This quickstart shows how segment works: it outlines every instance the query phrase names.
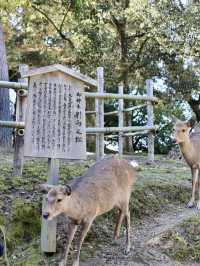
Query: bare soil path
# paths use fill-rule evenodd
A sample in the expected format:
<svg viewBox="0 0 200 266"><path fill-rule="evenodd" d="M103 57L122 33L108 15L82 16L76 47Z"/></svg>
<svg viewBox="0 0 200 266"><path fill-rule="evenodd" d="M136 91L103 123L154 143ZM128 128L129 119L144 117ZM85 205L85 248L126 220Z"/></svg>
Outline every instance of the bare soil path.
<svg viewBox="0 0 200 266"><path fill-rule="evenodd" d="M160 248L158 240L159 239L159 235L174 227L175 227L186 219L188 219L195 215L199 215L196 209L188 209L182 206L183 207L174 207L169 211L164 213L160 213L157 217L145 219L138 225L134 226L132 233L132 241L133 247L130 253L126 257L123 253L123 247L124 243L122 238L116 243L111 243L111 245L105 246L102 251L98 254L96 258L90 260L81 264L84 266L145 266L194 266L200 265L199 263L185 263L175 262L170 259L167 255L163 254Z"/></svg>

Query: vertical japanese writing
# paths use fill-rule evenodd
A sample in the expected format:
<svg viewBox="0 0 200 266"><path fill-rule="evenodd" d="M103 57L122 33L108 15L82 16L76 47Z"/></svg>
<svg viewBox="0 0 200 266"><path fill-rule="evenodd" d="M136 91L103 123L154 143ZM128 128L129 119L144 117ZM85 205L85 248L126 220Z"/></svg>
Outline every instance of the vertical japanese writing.
<svg viewBox="0 0 200 266"><path fill-rule="evenodd" d="M52 121L52 147L53 151L55 149L56 141L56 124L57 108L57 90L56 92L57 85L55 82L53 85L53 106Z"/></svg>
<svg viewBox="0 0 200 266"><path fill-rule="evenodd" d="M62 85L60 84L58 84L58 117L57 115L58 120L57 133L57 150L60 150L61 148L61 127L62 111Z"/></svg>
<svg viewBox="0 0 200 266"><path fill-rule="evenodd" d="M75 134L75 142L78 143L83 141L81 128L82 124L82 117L81 104L82 100L80 92L78 92L80 91L76 92L76 112L74 116L75 118L76 131Z"/></svg>
<svg viewBox="0 0 200 266"><path fill-rule="evenodd" d="M83 90L81 87L77 87L77 81L73 81L73 79L62 77L60 74L53 76L52 80L49 76L35 77L30 82L28 104L26 124L26 128L27 136L25 133L25 156L29 156L53 158L64 158L69 159L84 158L85 146L85 135L84 128L85 124L84 105Z"/></svg>
<svg viewBox="0 0 200 266"><path fill-rule="evenodd" d="M35 143L36 129L36 108L35 108L37 105L37 84L38 83L34 82L33 87L33 109L32 114L31 129L31 142L34 146Z"/></svg>
<svg viewBox="0 0 200 266"><path fill-rule="evenodd" d="M67 145L68 153L71 149L71 141L72 133L71 129L72 129L71 125L72 121L72 104L73 104L72 100L73 96L72 95L71 87L69 84L68 89L68 98L67 119Z"/></svg>
<svg viewBox="0 0 200 266"><path fill-rule="evenodd" d="M46 125L46 121L47 105L47 89L48 83L46 82L45 81L44 85L42 97L41 99L43 107L42 116L42 141L41 139L42 144L41 146L42 150L45 150L46 148L46 134L47 130Z"/></svg>
<svg viewBox="0 0 200 266"><path fill-rule="evenodd" d="M41 120L42 116L41 115L42 105L41 101L42 95L42 82L39 83L38 94L36 107L37 113L37 120L36 137L36 145L38 153L40 149L41 135L40 137L41 133Z"/></svg>
<svg viewBox="0 0 200 266"><path fill-rule="evenodd" d="M51 120L52 104L52 83L49 83L48 86L48 90L47 105L47 122L46 120L47 126L47 149L51 150Z"/></svg>
<svg viewBox="0 0 200 266"><path fill-rule="evenodd" d="M65 83L64 86L64 91L63 106L63 127L62 134L63 132L62 137L62 152L66 152L66 134L67 118L67 87Z"/></svg>

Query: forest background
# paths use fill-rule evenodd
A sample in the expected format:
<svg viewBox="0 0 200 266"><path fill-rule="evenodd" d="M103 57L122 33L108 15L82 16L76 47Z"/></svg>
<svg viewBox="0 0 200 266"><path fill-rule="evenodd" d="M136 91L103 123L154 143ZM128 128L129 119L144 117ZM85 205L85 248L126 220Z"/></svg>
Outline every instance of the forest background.
<svg viewBox="0 0 200 266"><path fill-rule="evenodd" d="M19 78L18 68L19 64L27 64L31 67L47 65L58 63L70 66L94 78L96 77L96 67L104 66L105 86L105 92L117 92L119 83L123 84L125 93L146 94L145 79L152 79L154 83L154 95L159 97L160 101L155 107L155 124L160 125L155 140L155 153L167 153L171 148L170 134L171 130L170 115L174 114L181 119L187 119L192 116L200 122L200 90L199 86L200 54L200 6L199 1L167 0L120 0L116 1L62 0L15 0L11 1L0 1L0 28L4 33L6 42L7 58L9 70L9 80L14 81ZM145 125L147 121L146 109L142 108L133 111L125 116L125 125ZM147 148L146 137L142 136L136 136L126 139L125 151L139 150L144 152ZM105 111L110 111L117 108L117 101L110 100L105 102ZM111 119L106 115L105 120L105 126L117 126L117 118ZM139 100L131 102L125 102L125 107L140 104ZM90 115L87 119L87 125L94 125L94 117ZM94 102L88 100L87 107L89 111L94 107ZM5 102L5 94L0 94L0 106ZM4 121L6 116L0 107L0 118ZM93 143L91 139L90 149L93 150ZM113 139L113 146L118 139ZM3 50L0 43L0 51Z"/></svg>

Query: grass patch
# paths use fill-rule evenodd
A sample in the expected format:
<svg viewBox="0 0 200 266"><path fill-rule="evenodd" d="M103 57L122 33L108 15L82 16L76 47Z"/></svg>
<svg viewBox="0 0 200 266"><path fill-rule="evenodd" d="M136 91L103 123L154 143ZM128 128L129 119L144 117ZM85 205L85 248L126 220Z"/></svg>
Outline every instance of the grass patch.
<svg viewBox="0 0 200 266"><path fill-rule="evenodd" d="M200 262L200 215L196 215L191 218L186 220L182 223L176 228L167 232L163 235L161 239L163 246L164 252L175 260L180 261L189 261Z"/></svg>
<svg viewBox="0 0 200 266"><path fill-rule="evenodd" d="M28 243L33 239L39 235L40 229L41 220L39 215L40 211L40 205L42 205L38 203L28 202L22 199L18 198L13 202L12 207L12 211L11 215L10 224L8 228L8 247L11 249L24 242Z"/></svg>

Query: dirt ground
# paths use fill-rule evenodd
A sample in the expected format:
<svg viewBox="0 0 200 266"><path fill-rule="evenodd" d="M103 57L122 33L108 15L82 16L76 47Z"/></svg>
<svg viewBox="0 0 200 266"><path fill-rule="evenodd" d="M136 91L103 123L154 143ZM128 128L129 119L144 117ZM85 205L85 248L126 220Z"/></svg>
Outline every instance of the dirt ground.
<svg viewBox="0 0 200 266"><path fill-rule="evenodd" d="M134 266L193 266L200 265L200 216L196 208L190 209L185 208L191 193L191 177L190 171L186 164L182 161L169 160L164 156L157 155L154 164L150 165L146 163L146 155L141 154L134 157L139 162L140 168L137 174L137 181L134 187L130 203L130 208L132 220L131 235L132 249L128 255L124 255L123 251L125 238L124 235L124 228L122 228L120 240L114 241L112 237L115 220L115 213L111 212L97 219L91 229L83 245L80 266L123 266L127 265ZM40 229L41 199L42 195L36 189L37 185L45 182L47 178L47 165L46 161L37 161L31 160L26 162L23 173L23 177L12 177L12 159L11 155L4 155L0 154L0 225L4 224L6 230L8 246L8 256L11 266L57 266L63 255L66 241L67 229L65 220L61 216L58 220L57 253L50 256L43 254L40 249ZM68 163L62 162L60 169L60 182L65 183L72 178L83 173L94 161L92 159L85 162L74 163ZM71 250L68 266L71 265L76 252L77 236ZM0 257L0 265L6 265L4 259ZM131 155L126 159L134 159Z"/></svg>
<svg viewBox="0 0 200 266"><path fill-rule="evenodd" d="M86 266L112 266L116 265L123 266L143 266L147 265L152 266L194 266L200 265L200 263L190 262L175 262L160 249L159 236L171 229L174 228L183 221L188 219L196 215L200 217L195 209L188 209L183 206L176 207L178 208L173 208L167 212L158 214L158 216L154 217L150 217L141 221L141 223L134 227L132 227L131 237L132 243L132 248L130 254L126 255L123 254L123 239L120 240L114 248L112 245L104 247L98 257L89 260L81 265Z"/></svg>

